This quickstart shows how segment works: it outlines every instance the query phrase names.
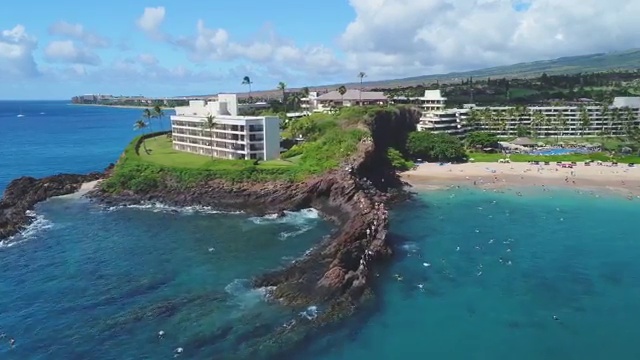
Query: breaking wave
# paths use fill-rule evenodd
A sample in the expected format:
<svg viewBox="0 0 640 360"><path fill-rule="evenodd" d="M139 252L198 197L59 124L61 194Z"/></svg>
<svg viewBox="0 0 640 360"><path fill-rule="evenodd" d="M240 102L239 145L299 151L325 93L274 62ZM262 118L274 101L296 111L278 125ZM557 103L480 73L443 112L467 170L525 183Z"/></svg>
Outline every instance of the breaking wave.
<svg viewBox="0 0 640 360"><path fill-rule="evenodd" d="M4 240L0 241L0 249L4 248L8 248L24 242L34 238L36 235L45 230L53 227L53 223L42 215L40 215L29 209L26 213L27 216L33 219L31 223L24 229L19 233L8 238Z"/></svg>
<svg viewBox="0 0 640 360"><path fill-rule="evenodd" d="M241 214L242 212L238 211L236 212L222 211L206 206L192 206L180 207L167 205L157 202L151 202L153 203L148 203L132 205L114 206L106 208L107 211L115 211L123 209L136 209L160 213L178 213L187 215L194 214Z"/></svg>
<svg viewBox="0 0 640 360"><path fill-rule="evenodd" d="M302 234L310 230L314 227L316 222L320 217L319 213L316 209L308 208L297 211L284 211L285 216L279 216L276 214L269 214L262 217L252 217L248 219L255 224L284 224L291 225L297 228L296 230L284 231L278 235L279 239L284 240L290 237L294 237Z"/></svg>

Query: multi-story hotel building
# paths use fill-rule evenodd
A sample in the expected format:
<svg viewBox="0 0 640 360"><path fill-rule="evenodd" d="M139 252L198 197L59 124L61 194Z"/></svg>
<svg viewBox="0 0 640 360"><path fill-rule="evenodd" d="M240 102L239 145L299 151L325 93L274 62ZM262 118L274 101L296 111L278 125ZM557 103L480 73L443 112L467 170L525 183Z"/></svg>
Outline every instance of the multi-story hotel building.
<svg viewBox="0 0 640 360"><path fill-rule="evenodd" d="M421 109L422 115L417 129L436 132L443 132L455 135L463 135L469 130L467 124L467 118L470 111L468 108L460 109L445 109L446 103L446 98L442 96L440 90L425 90L424 96L416 99Z"/></svg>
<svg viewBox="0 0 640 360"><path fill-rule="evenodd" d="M576 105L554 106L506 107L477 107L473 104L468 104L458 109L444 109L444 103L447 99L440 96L439 90L425 91L425 97L419 98L423 114L417 129L438 132L442 132L461 136L472 130L490 131L500 136L517 136L520 129L524 129L538 137L583 137L609 135L625 135L629 126L640 127L640 97L616 97L610 106L593 103L587 103Z"/></svg>
<svg viewBox="0 0 640 360"><path fill-rule="evenodd" d="M280 118L273 116L238 116L238 106L236 94L220 94L213 101L195 100L190 101L188 106L175 108L175 115L171 116L173 146L176 150L227 159L245 159L268 160L278 158L280 154ZM214 117L214 127L210 129L204 125L206 120L209 115Z"/></svg>

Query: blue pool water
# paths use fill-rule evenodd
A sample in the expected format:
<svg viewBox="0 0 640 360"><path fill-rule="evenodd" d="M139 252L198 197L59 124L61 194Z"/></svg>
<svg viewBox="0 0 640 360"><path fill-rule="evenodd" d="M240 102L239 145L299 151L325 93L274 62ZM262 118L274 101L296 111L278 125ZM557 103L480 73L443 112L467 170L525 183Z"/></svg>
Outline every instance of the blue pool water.
<svg viewBox="0 0 640 360"><path fill-rule="evenodd" d="M391 230L397 257L387 266L379 269L375 284L378 296L366 315L345 321L339 328L315 334L292 359L499 359L639 359L640 351L636 345L640 330L632 321L640 315L640 245L633 219L640 217L639 203L614 196L559 190L519 189L522 198L509 189L503 193L464 188L420 193L416 200L393 209ZM0 330L18 341L14 350L0 339L0 359L172 359L175 346L185 347L184 359L233 358L262 334L299 315L300 309L286 309L264 302L261 290L249 290L245 279L294 260L332 230L312 210L289 214L283 219L255 218L200 209L168 209L160 207L106 209L72 196L52 199L36 207L39 220L12 246L0 245ZM0 190L14 177L25 174L41 176L63 171L80 172L99 170L114 161L133 134L132 125L140 110L67 106L64 102L0 103L0 183ZM159 329L167 333L163 340L156 339ZM26 117L15 118L21 106Z"/></svg>
<svg viewBox="0 0 640 360"><path fill-rule="evenodd" d="M536 150L531 152L531 154L536 155L558 155L573 154L578 153L583 154L590 153L589 149L583 148L553 148L555 149Z"/></svg>

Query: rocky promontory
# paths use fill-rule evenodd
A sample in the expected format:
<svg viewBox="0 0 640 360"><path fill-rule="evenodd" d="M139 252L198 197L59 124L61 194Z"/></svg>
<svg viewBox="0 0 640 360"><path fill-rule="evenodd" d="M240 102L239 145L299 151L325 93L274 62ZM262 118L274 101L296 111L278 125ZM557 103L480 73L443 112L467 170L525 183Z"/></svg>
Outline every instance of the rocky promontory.
<svg viewBox="0 0 640 360"><path fill-rule="evenodd" d="M35 205L40 202L52 197L70 194L79 190L83 183L94 181L103 178L105 174L96 172L84 175L74 174L60 174L38 179L31 177L21 177L12 181L7 187L0 202L0 241L15 235L26 228L34 219L28 215L28 210L32 210Z"/></svg>
<svg viewBox="0 0 640 360"><path fill-rule="evenodd" d="M203 206L225 211L240 211L254 215L281 214L284 210L295 211L312 207L336 225L336 232L322 240L302 258L285 267L258 276L252 280L255 287L268 288L270 297L285 305L297 308L318 305L323 309L311 323L297 323L275 330L255 347L247 347L245 353L264 352L267 346L277 352L304 338L315 326L334 322L350 315L367 299L373 295L371 287L377 263L393 254L388 239L389 218L388 209L390 202L403 194L401 182L387 156L389 147L400 149L404 146L409 132L415 130L419 115L407 108L394 111L382 111L373 116L365 123L370 136L363 139L352 154L337 168L301 181L232 182L215 179L204 180L185 186L169 175L149 186L135 190L126 187L113 192L99 187L86 195L92 199L109 206L160 203L173 206ZM0 239L17 233L31 221L27 213L38 202L51 197L72 193L78 190L82 183L114 175L95 173L86 175L58 175L40 179L26 177L14 180L8 187L0 204Z"/></svg>

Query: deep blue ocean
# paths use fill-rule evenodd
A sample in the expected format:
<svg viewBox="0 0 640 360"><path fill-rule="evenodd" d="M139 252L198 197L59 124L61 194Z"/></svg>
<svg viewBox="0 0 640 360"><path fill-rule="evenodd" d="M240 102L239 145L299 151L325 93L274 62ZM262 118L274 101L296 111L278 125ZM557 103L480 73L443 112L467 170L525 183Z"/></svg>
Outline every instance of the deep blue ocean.
<svg viewBox="0 0 640 360"><path fill-rule="evenodd" d="M397 256L378 273L376 304L364 315L348 321L340 328L319 334L291 359L640 359L640 329L634 322L640 315L640 248L635 221L640 217L639 203L616 196L571 190L524 190L499 192L455 188L424 193L393 210L391 227ZM74 195L49 200L36 207L37 222L10 244L0 243L0 359L174 359L174 348L183 347L183 359L217 359L240 353L261 334L300 316L302 309L284 309L264 301L263 291L247 287L247 278L284 265L302 255L333 229L312 210L290 213L283 219L256 218L204 209L170 209L160 205L135 208L103 208ZM99 171L115 160L134 135L133 125L141 110L75 106L62 102L0 102L0 191L11 179L23 175L42 176L63 172ZM161 329L166 335L160 340L157 334ZM11 349L8 338L17 340Z"/></svg>

